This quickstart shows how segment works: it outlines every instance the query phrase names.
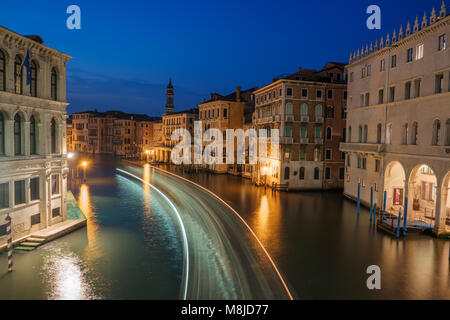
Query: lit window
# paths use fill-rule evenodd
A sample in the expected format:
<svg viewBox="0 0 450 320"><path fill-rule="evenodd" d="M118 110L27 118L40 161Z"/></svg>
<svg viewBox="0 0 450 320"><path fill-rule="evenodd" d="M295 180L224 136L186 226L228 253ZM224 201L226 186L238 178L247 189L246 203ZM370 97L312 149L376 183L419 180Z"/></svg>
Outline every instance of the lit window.
<svg viewBox="0 0 450 320"><path fill-rule="evenodd" d="M421 44L417 46L416 51L416 60L419 60L423 58L424 50L423 52L424 48L424 46L425 45Z"/></svg>

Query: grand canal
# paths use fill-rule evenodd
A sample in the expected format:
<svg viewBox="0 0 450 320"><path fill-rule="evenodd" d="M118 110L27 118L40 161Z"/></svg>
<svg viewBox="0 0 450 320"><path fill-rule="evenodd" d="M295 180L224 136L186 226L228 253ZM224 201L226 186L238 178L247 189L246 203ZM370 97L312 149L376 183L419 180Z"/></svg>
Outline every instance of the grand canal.
<svg viewBox="0 0 450 320"><path fill-rule="evenodd" d="M183 174L188 178L211 190L222 198L241 215L267 250L296 298L309 299L450 299L449 242L426 236L411 236L406 240L398 241L373 229L369 224L369 213L365 209L357 218L355 205L336 192L298 193L273 193L268 189L254 187L250 181L234 176L201 173L195 175ZM174 221L167 213L171 208L158 193L149 191L146 187L119 174L115 169L117 165L110 160L91 159L86 184L74 180L71 186L80 206L88 218L87 227L50 243L30 253L15 253L15 271L11 274L6 273L6 254L0 254L0 299L179 299L183 276L183 248L182 239ZM381 268L382 290L371 291L366 288L366 267L377 264ZM177 168L170 168L175 172L182 174Z"/></svg>

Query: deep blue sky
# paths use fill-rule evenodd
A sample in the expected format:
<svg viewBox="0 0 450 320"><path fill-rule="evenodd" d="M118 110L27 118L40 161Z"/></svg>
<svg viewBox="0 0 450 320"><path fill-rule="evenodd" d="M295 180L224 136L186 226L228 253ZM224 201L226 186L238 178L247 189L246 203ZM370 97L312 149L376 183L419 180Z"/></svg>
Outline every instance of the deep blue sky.
<svg viewBox="0 0 450 320"><path fill-rule="evenodd" d="M245 88L267 84L277 75L295 72L299 66L306 68L320 68L328 61L348 62L349 52L389 32L403 24L404 28L409 18L412 24L417 14L420 20L425 10L430 14L433 5L440 10L441 0L318 0L312 1L288 0L264 1L246 0L164 1L142 0L138 1L100 0L3 0L0 12L0 24L21 34L40 34L47 45L75 57L68 64L68 97L70 113L87 109L116 109L159 116L163 111L165 100L165 88L171 76L175 87L175 102L177 110L194 107L212 92L226 94L232 92L237 84ZM69 31L66 27L66 8L73 3L80 6L82 14L82 30ZM382 13L382 31L373 31L366 29L367 7L373 4L380 5Z"/></svg>

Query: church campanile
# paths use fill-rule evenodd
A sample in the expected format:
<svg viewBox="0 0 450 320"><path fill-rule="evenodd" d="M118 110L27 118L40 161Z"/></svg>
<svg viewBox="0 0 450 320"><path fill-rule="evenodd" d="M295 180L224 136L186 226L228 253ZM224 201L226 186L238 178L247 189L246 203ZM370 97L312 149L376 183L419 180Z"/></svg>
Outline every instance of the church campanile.
<svg viewBox="0 0 450 320"><path fill-rule="evenodd" d="M174 112L174 91L172 83L170 78L167 88L166 93L166 99L165 114L170 114Z"/></svg>

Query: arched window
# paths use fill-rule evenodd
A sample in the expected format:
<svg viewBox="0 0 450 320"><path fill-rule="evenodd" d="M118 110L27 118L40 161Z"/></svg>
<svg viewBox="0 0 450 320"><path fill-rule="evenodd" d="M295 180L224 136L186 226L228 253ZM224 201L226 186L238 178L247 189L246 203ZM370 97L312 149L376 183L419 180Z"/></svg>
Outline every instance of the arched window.
<svg viewBox="0 0 450 320"><path fill-rule="evenodd" d="M56 143L56 122L54 118L53 118L51 122L51 153L53 154L57 152Z"/></svg>
<svg viewBox="0 0 450 320"><path fill-rule="evenodd" d="M22 59L18 54L15 58L14 77L15 89L15 93L18 94L22 94L23 92L23 84L22 77L23 79L22 66Z"/></svg>
<svg viewBox="0 0 450 320"><path fill-rule="evenodd" d="M0 91L5 91L6 89L6 57L3 51L0 50Z"/></svg>
<svg viewBox="0 0 450 320"><path fill-rule="evenodd" d="M349 126L348 131L348 142L351 143L352 141L352 128L353 127Z"/></svg>
<svg viewBox="0 0 450 320"><path fill-rule="evenodd" d="M326 132L326 139L328 140L332 140L332 129L331 127L327 127Z"/></svg>
<svg viewBox="0 0 450 320"><path fill-rule="evenodd" d="M37 65L35 61L32 61L30 66L31 68L30 73L31 75L30 80L31 78L30 87L30 95L33 97L37 97Z"/></svg>
<svg viewBox="0 0 450 320"><path fill-rule="evenodd" d="M405 123L403 127L403 131L402 144L407 145L408 143L409 128L408 123Z"/></svg>
<svg viewBox="0 0 450 320"><path fill-rule="evenodd" d="M33 155L37 154L37 146L36 127L36 121L34 116L33 115L30 119L30 154Z"/></svg>
<svg viewBox="0 0 450 320"><path fill-rule="evenodd" d="M411 145L417 145L418 139L418 123L416 122L414 122L412 126L411 138L410 143L411 141Z"/></svg>
<svg viewBox="0 0 450 320"><path fill-rule="evenodd" d="M14 118L14 154L17 155L21 155L22 153L22 119L19 114L16 114Z"/></svg>
<svg viewBox="0 0 450 320"><path fill-rule="evenodd" d="M286 115L292 115L293 113L293 107L292 103L287 103L286 106Z"/></svg>
<svg viewBox="0 0 450 320"><path fill-rule="evenodd" d="M314 170L314 178L315 180L319 180L320 178L320 172L318 167L315 167Z"/></svg>
<svg viewBox="0 0 450 320"><path fill-rule="evenodd" d="M284 179L286 180L290 179L290 168L288 167L285 168Z"/></svg>
<svg viewBox="0 0 450 320"><path fill-rule="evenodd" d="M450 119L447 119L446 124L446 140L445 144L446 146L450 146Z"/></svg>
<svg viewBox="0 0 450 320"><path fill-rule="evenodd" d="M392 125L390 122L387 126L386 131L386 144L392 144Z"/></svg>
<svg viewBox="0 0 450 320"><path fill-rule="evenodd" d="M308 116L308 106L306 104L302 104L301 107L301 116Z"/></svg>
<svg viewBox="0 0 450 320"><path fill-rule="evenodd" d="M439 120L435 120L433 124L433 130L432 141L432 145L436 145L435 146L439 145L440 141L440 131L441 125Z"/></svg>
<svg viewBox="0 0 450 320"><path fill-rule="evenodd" d="M316 119L319 118L323 117L322 116L322 105L317 105L315 108L315 113Z"/></svg>
<svg viewBox="0 0 450 320"><path fill-rule="evenodd" d="M362 143L363 139L363 137L362 126L359 126L358 137L358 142L361 143Z"/></svg>
<svg viewBox="0 0 450 320"><path fill-rule="evenodd" d="M382 134L382 126L383 125L379 124L377 126L377 144L381 144Z"/></svg>
<svg viewBox="0 0 450 320"><path fill-rule="evenodd" d="M299 176L300 180L304 180L305 178L305 168L303 167L301 167L299 172Z"/></svg>
<svg viewBox="0 0 450 320"><path fill-rule="evenodd" d="M53 68L51 72L51 96L52 100L57 100L58 98L57 92L58 88L57 83L57 72L55 68Z"/></svg>
<svg viewBox="0 0 450 320"><path fill-rule="evenodd" d="M4 118L2 113L0 111L0 154L2 154L2 156L5 152L5 144L4 127Z"/></svg>
<svg viewBox="0 0 450 320"><path fill-rule="evenodd" d="M366 143L368 142L368 126L366 125L364 125L363 138L363 142Z"/></svg>

